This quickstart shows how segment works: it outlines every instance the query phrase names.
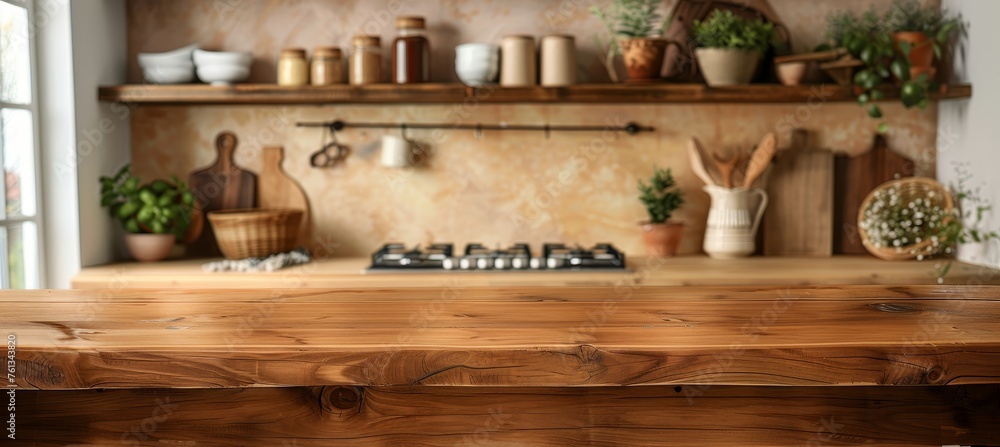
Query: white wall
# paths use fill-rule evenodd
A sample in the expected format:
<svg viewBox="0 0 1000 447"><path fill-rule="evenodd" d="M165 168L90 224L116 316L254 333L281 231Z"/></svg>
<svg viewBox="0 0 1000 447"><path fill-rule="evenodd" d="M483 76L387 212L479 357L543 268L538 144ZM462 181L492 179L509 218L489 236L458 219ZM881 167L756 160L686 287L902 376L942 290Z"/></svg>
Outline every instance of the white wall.
<svg viewBox="0 0 1000 447"><path fill-rule="evenodd" d="M973 96L970 100L942 102L939 108L938 177L945 185L956 182L955 163L964 163L972 175L970 186L982 187L981 194L995 209L984 221L984 228L1000 231L1000 131L1000 59L996 50L1000 44L1000 27L995 23L1000 16L1000 0L943 0L942 7L946 10L960 13L969 24L968 37L957 47L956 70L959 81L973 83ZM1000 241L987 244L974 244L960 247L959 260L1000 268Z"/></svg>
<svg viewBox="0 0 1000 447"><path fill-rule="evenodd" d="M46 288L68 288L70 279L84 266L106 263L114 259L120 245L120 237L116 232L117 227L99 204L99 177L113 172L129 159L128 107L97 102L97 86L125 83L126 34L125 0L38 0L36 6L36 36L38 59L40 122L44 211L43 218L46 258Z"/></svg>

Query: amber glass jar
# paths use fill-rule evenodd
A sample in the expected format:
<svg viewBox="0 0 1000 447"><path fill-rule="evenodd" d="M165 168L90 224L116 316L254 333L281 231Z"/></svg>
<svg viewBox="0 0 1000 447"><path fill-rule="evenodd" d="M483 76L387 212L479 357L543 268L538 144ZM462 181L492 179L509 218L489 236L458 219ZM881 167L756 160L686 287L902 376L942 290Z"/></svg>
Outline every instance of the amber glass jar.
<svg viewBox="0 0 1000 447"><path fill-rule="evenodd" d="M425 20L421 17L399 17L396 21L398 36L394 41L392 47L392 82L399 84L421 83L430 81L430 49L429 42L425 35Z"/></svg>
<svg viewBox="0 0 1000 447"><path fill-rule="evenodd" d="M358 85L378 83L381 81L382 59L382 51L379 37L375 36L359 35L354 37L353 42L354 47L350 67L350 84L354 85Z"/></svg>

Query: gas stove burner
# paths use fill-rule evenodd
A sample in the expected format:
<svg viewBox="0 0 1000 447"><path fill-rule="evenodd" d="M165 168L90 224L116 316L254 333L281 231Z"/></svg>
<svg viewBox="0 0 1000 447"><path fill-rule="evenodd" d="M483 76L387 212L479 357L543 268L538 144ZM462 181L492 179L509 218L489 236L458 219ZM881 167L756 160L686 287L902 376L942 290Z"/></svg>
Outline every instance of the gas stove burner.
<svg viewBox="0 0 1000 447"><path fill-rule="evenodd" d="M553 243L545 243L540 257L533 257L529 244L518 243L505 248L490 248L480 243L471 243L467 245L461 255L455 255L452 244L432 244L423 249L419 246L409 249L404 244L393 243L385 245L372 256L372 264L366 271L370 272L389 271L507 271L515 270L566 271L625 270L625 255L609 244L602 243L590 248Z"/></svg>

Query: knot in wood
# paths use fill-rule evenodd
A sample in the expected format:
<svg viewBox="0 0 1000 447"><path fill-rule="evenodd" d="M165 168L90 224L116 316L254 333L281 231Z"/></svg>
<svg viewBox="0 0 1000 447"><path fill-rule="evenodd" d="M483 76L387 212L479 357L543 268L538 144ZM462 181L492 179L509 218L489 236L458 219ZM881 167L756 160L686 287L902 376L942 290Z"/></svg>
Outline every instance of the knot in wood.
<svg viewBox="0 0 1000 447"><path fill-rule="evenodd" d="M340 386L331 388L324 389L324 405L329 410L348 410L353 409L359 406L362 399L361 392L358 388Z"/></svg>
<svg viewBox="0 0 1000 447"><path fill-rule="evenodd" d="M869 305L876 310L881 312L898 313L915 312L919 310L913 306L901 304L887 303L876 303L878 304Z"/></svg>
<svg viewBox="0 0 1000 447"><path fill-rule="evenodd" d="M936 383L941 381L944 377L944 372L942 367L938 366L933 366L927 370L925 377L928 383Z"/></svg>

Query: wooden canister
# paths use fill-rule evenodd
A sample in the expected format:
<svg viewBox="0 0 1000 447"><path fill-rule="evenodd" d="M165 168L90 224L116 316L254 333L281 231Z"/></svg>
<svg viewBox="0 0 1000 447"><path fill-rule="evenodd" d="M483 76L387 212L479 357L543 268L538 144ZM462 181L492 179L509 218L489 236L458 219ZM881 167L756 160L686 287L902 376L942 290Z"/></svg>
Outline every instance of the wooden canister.
<svg viewBox="0 0 1000 447"><path fill-rule="evenodd" d="M567 35L550 35L542 37L540 46L541 58L541 85L549 87L566 86L574 84L576 80L576 50L574 37Z"/></svg>
<svg viewBox="0 0 1000 447"><path fill-rule="evenodd" d="M520 86L532 86L537 84L537 70L534 37L525 35L504 36L501 43L501 86L515 87Z"/></svg>

